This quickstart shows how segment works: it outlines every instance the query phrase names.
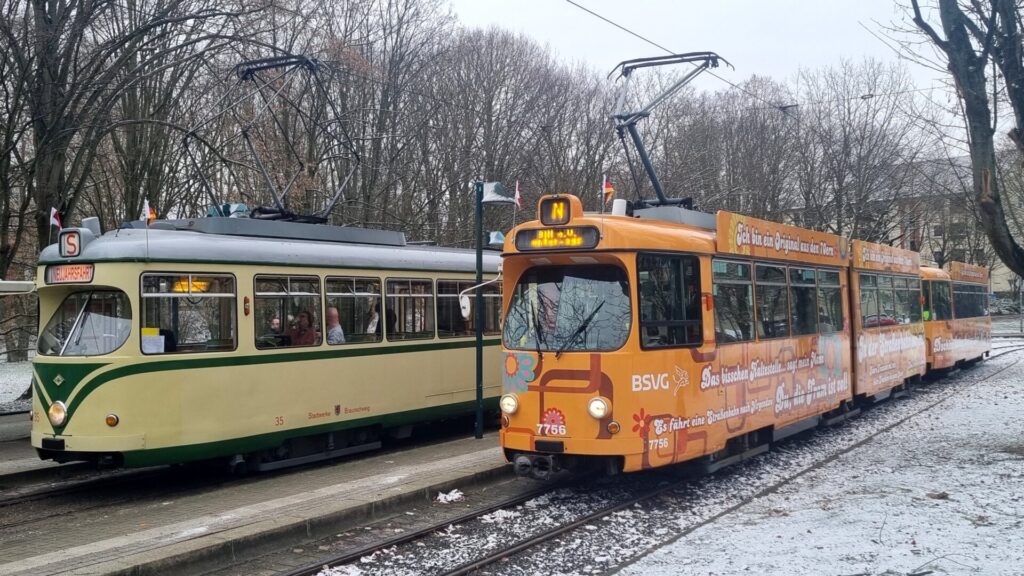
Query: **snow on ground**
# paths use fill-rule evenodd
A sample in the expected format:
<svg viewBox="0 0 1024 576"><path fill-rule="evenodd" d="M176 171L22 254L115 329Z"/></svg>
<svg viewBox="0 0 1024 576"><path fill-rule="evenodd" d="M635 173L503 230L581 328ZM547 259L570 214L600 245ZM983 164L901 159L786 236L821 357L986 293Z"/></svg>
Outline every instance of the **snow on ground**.
<svg viewBox="0 0 1024 576"><path fill-rule="evenodd" d="M1016 366L954 396L939 405L768 494L763 495L666 545L624 569L622 575L822 574L833 575L983 574L989 576L1024 574L1024 418L1024 380Z"/></svg>
<svg viewBox="0 0 1024 576"><path fill-rule="evenodd" d="M448 493L440 492L439 491L436 501L440 503L445 504L457 502L464 500L464 494L458 489L454 489Z"/></svg>
<svg viewBox="0 0 1024 576"><path fill-rule="evenodd" d="M1015 334L1024 332L1021 328L1021 319L1019 315L1007 315L1005 316L992 316L992 330L994 334L1006 334L1013 333Z"/></svg>
<svg viewBox="0 0 1024 576"><path fill-rule="evenodd" d="M0 362L0 413L7 411L7 405L12 403L24 392L28 389L31 379L31 362L20 362L14 363ZM20 409L27 409L27 406L19 408Z"/></svg>

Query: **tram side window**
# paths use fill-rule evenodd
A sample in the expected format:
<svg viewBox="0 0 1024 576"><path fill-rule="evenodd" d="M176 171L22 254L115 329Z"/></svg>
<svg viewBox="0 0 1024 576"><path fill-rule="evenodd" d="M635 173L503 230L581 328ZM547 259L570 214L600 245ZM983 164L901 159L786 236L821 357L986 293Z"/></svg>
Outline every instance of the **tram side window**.
<svg viewBox="0 0 1024 576"><path fill-rule="evenodd" d="M434 305L433 284L430 280L410 279L388 279L387 284L387 298L386 307L395 312L395 326L388 326L387 337L389 341L397 340L428 339L434 337Z"/></svg>
<svg viewBox="0 0 1024 576"><path fill-rule="evenodd" d="M437 324L438 336L442 338L474 336L475 332L476 304L475 291L466 292L472 303L469 319L463 319L457 296L462 292L474 286L476 282L470 281L437 280ZM484 305L484 326L483 331L485 335L494 335L499 333L499 319L501 303L501 293L500 282L481 287Z"/></svg>
<svg viewBox="0 0 1024 576"><path fill-rule="evenodd" d="M819 333L826 334L841 331L844 325L840 279L839 273L834 271L819 270L817 274L818 278L818 327Z"/></svg>
<svg viewBox="0 0 1024 576"><path fill-rule="evenodd" d="M899 324L907 324L920 321L920 288L917 279L902 277L894 277L894 287L896 299L896 319Z"/></svg>
<svg viewBox="0 0 1024 576"><path fill-rule="evenodd" d="M931 281L931 312L932 320L949 320L953 319L950 289L950 283L942 281Z"/></svg>
<svg viewBox="0 0 1024 576"><path fill-rule="evenodd" d="M880 322L878 301L877 276L870 274L859 274L860 307L861 313L861 326L866 328L879 326Z"/></svg>
<svg viewBox="0 0 1024 576"><path fill-rule="evenodd" d="M922 321L922 314L921 281L917 278L908 278L908 294L910 310L910 323Z"/></svg>
<svg viewBox="0 0 1024 576"><path fill-rule="evenodd" d="M325 312L325 322L326 340L329 345L378 342L382 341L383 325L381 310L381 281L377 278L345 277L326 277L325 282L325 290L327 305ZM333 326L333 319L337 315L337 327Z"/></svg>
<svg viewBox="0 0 1024 576"><path fill-rule="evenodd" d="M985 304L986 294L986 287L979 285L975 285L963 283L953 283L954 301L954 310L956 318L969 318L987 316L987 308Z"/></svg>
<svg viewBox="0 0 1024 576"><path fill-rule="evenodd" d="M313 276L273 276L267 275L255 277L255 297L254 314L256 346L259 350L282 347L318 346L322 341L320 278Z"/></svg>
<svg viewBox="0 0 1024 576"><path fill-rule="evenodd" d="M641 343L644 348L683 346L696 346L702 343L699 265L698 258L691 256L674 256L650 254L643 254L638 257Z"/></svg>
<svg viewBox="0 0 1024 576"><path fill-rule="evenodd" d="M813 269L790 268L790 314L792 321L792 335L804 335L817 333L818 311L815 274Z"/></svg>
<svg viewBox="0 0 1024 576"><path fill-rule="evenodd" d="M884 275L877 276L878 296L878 304L879 316L877 325L884 326L898 324L897 315L895 307L894 284L892 276Z"/></svg>
<svg viewBox="0 0 1024 576"><path fill-rule="evenodd" d="M205 274L168 274L159 273L142 275L141 314L141 346L143 354L186 353L228 351L235 349L237 344L236 319L236 290L234 277L229 275Z"/></svg>
<svg viewBox="0 0 1024 576"><path fill-rule="evenodd" d="M750 341L754 339L753 318L753 294L750 264L720 260L714 260L712 265L713 275L713 291L716 326L716 341L720 343Z"/></svg>
<svg viewBox="0 0 1024 576"><path fill-rule="evenodd" d="M790 336L789 313L789 307L787 295L786 267L757 264L755 268L756 272L757 334L759 338L771 338L786 337Z"/></svg>

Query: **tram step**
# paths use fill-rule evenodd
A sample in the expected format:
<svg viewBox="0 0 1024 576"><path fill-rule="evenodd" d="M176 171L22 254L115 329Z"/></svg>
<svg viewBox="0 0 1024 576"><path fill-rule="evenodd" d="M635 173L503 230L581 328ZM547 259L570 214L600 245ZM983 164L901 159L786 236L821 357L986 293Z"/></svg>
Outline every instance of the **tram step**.
<svg viewBox="0 0 1024 576"><path fill-rule="evenodd" d="M711 474L721 469L726 467L754 457L769 451L769 444L762 444L744 452L718 460L711 462L705 462L700 470L706 474Z"/></svg>
<svg viewBox="0 0 1024 576"><path fill-rule="evenodd" d="M364 444L298 457L267 462L261 462L254 465L254 471L263 472L315 462L329 459L378 449L382 446L381 442L377 441Z"/></svg>
<svg viewBox="0 0 1024 576"><path fill-rule="evenodd" d="M837 425L845 421L858 416L861 412L861 408L855 408L845 412L828 417L823 417L821 423L824 426L832 426Z"/></svg>
<svg viewBox="0 0 1024 576"><path fill-rule="evenodd" d="M797 422L784 427L773 430L772 435L772 442L777 442L782 439L816 427L820 421L820 417L815 416Z"/></svg>

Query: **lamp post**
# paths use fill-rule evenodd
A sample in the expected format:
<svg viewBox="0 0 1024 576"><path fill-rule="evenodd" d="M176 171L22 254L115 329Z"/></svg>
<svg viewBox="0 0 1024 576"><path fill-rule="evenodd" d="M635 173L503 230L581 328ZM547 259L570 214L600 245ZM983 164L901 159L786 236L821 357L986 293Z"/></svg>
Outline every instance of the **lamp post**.
<svg viewBox="0 0 1024 576"><path fill-rule="evenodd" d="M482 311L483 299L482 291L478 288L475 292L475 364L476 404L475 439L483 439L483 315ZM482 230L483 200L484 183L481 178L475 184L475 216L476 282L478 287L483 281L483 234Z"/></svg>
<svg viewBox="0 0 1024 576"><path fill-rule="evenodd" d="M515 199L503 195L504 187L498 182L485 183L481 177L474 182L475 200L475 242L476 270L475 303L475 347L476 369L476 411L475 436L478 440L483 437L483 337L484 325L483 294L480 288L485 284L483 280L483 203L489 203L516 204ZM496 279L486 283L495 283Z"/></svg>

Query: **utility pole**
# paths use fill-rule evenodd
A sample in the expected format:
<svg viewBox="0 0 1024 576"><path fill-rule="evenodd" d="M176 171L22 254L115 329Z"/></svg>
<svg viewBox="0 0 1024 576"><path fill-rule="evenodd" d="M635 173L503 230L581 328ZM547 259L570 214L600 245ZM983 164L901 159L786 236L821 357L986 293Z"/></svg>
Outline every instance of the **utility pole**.
<svg viewBox="0 0 1024 576"><path fill-rule="evenodd" d="M476 288L475 293L474 311L475 317L476 406L475 439L483 439L483 332L484 322L482 289ZM481 177L475 184L475 219L476 283L478 287L483 281L483 241L482 237L483 231L483 197L484 183Z"/></svg>

